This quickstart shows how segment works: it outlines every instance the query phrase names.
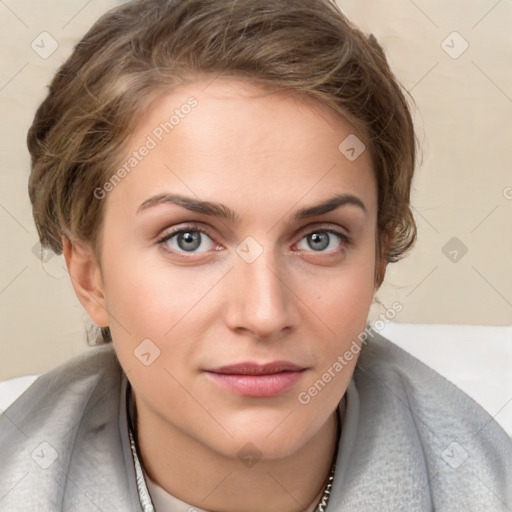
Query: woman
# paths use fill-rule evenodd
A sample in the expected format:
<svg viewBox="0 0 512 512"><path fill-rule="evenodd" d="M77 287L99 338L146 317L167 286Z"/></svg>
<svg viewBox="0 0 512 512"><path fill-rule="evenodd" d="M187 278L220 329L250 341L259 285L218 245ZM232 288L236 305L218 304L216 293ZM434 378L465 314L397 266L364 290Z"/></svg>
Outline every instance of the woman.
<svg viewBox="0 0 512 512"><path fill-rule="evenodd" d="M0 446L4 470L0 477L0 503L5 510L286 511L506 510L512 506L512 442L486 412L450 383L368 327L368 311L388 265L411 249L417 233L408 201L415 163L415 136L407 102L375 38L363 35L328 0L216 0L137 0L106 13L88 32L56 75L28 133L32 163L29 191L41 244L63 254L76 295L101 334L100 345L39 378L0 418Z"/></svg>

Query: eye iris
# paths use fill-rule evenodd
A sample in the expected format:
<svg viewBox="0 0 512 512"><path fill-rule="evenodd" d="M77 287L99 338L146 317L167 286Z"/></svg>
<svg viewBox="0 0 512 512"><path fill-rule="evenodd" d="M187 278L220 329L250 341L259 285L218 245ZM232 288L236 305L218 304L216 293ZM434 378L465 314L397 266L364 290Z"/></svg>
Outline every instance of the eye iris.
<svg viewBox="0 0 512 512"><path fill-rule="evenodd" d="M308 242L314 250L322 250L326 248L329 244L329 237L328 233L313 233L308 236Z"/></svg>
<svg viewBox="0 0 512 512"><path fill-rule="evenodd" d="M200 246L201 240L201 234L198 232L183 232L178 234L177 238L178 244L180 248L186 251L192 251L196 249Z"/></svg>

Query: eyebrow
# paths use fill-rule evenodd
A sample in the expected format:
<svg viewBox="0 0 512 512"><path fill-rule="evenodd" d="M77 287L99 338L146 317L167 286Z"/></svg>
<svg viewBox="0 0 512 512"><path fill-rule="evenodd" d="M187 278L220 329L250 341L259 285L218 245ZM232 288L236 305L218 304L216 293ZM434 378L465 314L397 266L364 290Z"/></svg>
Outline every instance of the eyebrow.
<svg viewBox="0 0 512 512"><path fill-rule="evenodd" d="M204 201L177 194L162 193L149 198L140 205L137 210L138 214L152 207L162 204L173 204L194 212L207 215L234 222L238 222L240 219L236 213L228 207L220 203ZM353 205L358 207L367 215L367 210L363 202L357 196L350 194L337 194L332 197L316 205L300 209L295 213L293 218L295 221L323 215L343 206L348 205Z"/></svg>

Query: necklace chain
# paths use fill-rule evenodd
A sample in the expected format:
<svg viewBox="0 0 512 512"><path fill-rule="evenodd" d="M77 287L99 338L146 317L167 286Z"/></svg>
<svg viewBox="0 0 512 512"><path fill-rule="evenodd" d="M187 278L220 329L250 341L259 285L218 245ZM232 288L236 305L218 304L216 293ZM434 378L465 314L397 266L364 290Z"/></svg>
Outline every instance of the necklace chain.
<svg viewBox="0 0 512 512"><path fill-rule="evenodd" d="M328 480L327 484L325 488L321 499L314 512L326 512L328 503L330 498L335 471L336 464L333 464Z"/></svg>
<svg viewBox="0 0 512 512"><path fill-rule="evenodd" d="M337 409L336 414L337 426L336 443L336 447L333 455L332 464L329 476L320 501L314 511L315 512L326 512L329 501L331 494L335 473L339 442L340 437L341 433L341 423L339 411ZM341 400L346 400L346 394Z"/></svg>

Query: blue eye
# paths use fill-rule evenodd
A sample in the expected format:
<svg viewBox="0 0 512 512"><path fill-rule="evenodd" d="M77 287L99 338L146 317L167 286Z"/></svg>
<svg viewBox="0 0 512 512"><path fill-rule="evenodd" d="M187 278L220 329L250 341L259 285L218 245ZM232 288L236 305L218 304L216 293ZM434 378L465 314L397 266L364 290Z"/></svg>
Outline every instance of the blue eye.
<svg viewBox="0 0 512 512"><path fill-rule="evenodd" d="M314 252L329 252L333 250L341 250L343 246L346 246L350 244L350 240L348 236L333 230L326 229L322 230L316 230L307 234L297 246L300 249L311 250ZM305 241L308 247L299 247L302 241Z"/></svg>
<svg viewBox="0 0 512 512"><path fill-rule="evenodd" d="M192 253L200 253L207 252L216 246L215 244L204 230L199 227L191 227L184 227L167 234L157 241L158 244L162 244L165 248L165 249L177 252ZM206 238L209 242L205 243L208 247L204 248L204 242ZM202 245L204 250L198 252L198 250Z"/></svg>

